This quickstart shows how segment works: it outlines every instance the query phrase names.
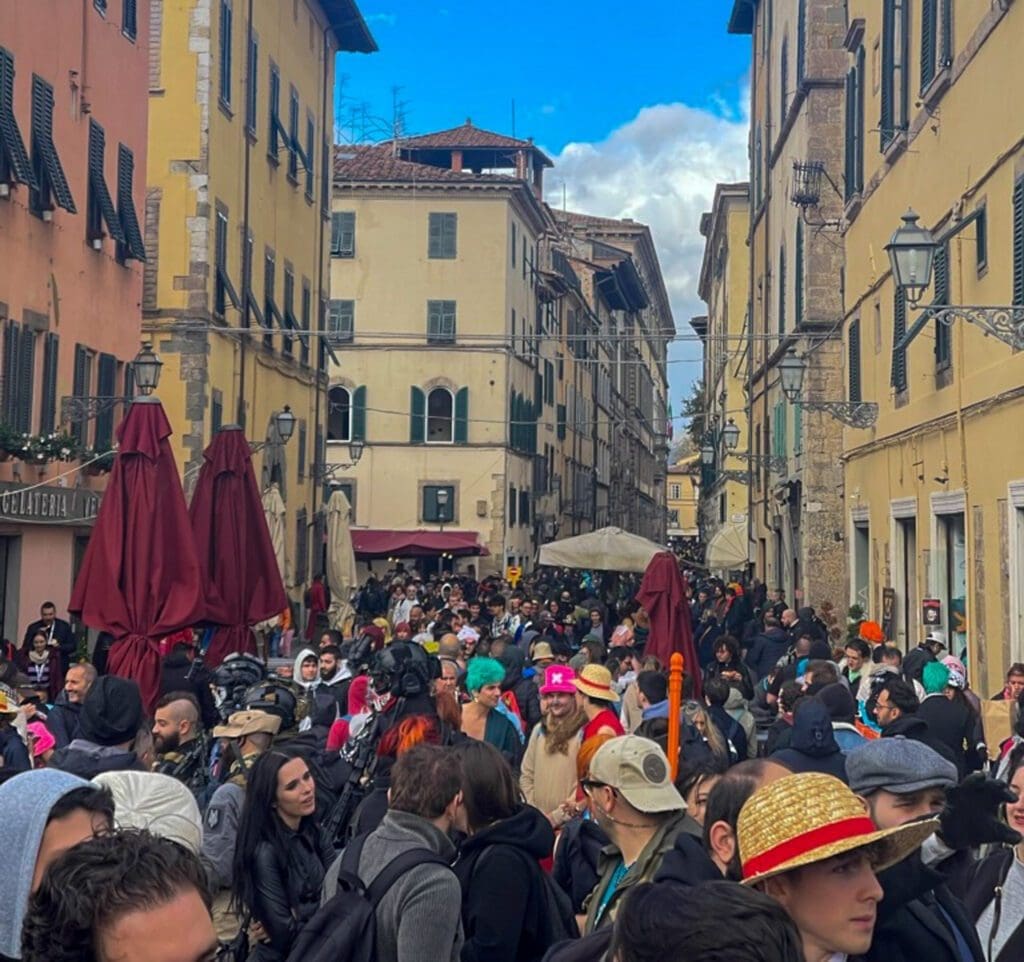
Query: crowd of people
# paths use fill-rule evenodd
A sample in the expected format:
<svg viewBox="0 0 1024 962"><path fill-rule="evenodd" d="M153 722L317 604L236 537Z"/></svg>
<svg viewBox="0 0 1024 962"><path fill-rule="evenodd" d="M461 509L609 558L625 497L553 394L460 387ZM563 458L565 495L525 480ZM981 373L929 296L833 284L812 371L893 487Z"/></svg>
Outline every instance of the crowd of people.
<svg viewBox="0 0 1024 962"><path fill-rule="evenodd" d="M912 962L1012 962L1024 956L1024 665L1013 665L996 700L1008 702L1014 731L1001 745L989 745L964 663L933 633L905 655L870 621L838 626L762 587L691 578L690 612L699 663L686 666L683 702L675 715L666 667L645 653L652 629L631 576L543 570L516 585L466 576L423 579L401 570L363 584L339 630L314 615L280 667L240 653L211 669L203 664L203 632L183 633L167 642L158 702L145 706L137 685L76 657L74 637L49 604L16 649L0 652L0 807L8 816L9 871L0 878L0 959L71 960L379 960L383 962L713 962Z"/></svg>

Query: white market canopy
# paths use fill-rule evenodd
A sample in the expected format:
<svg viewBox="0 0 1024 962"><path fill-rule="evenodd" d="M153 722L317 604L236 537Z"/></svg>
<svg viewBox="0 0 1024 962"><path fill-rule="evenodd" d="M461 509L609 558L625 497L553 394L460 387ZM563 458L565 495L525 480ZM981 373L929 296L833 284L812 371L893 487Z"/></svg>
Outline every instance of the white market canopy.
<svg viewBox="0 0 1024 962"><path fill-rule="evenodd" d="M541 546L539 556L539 564L546 566L629 572L644 572L653 555L667 550L665 547L616 527L606 527L593 532L564 539Z"/></svg>
<svg viewBox="0 0 1024 962"><path fill-rule="evenodd" d="M749 562L749 545L747 520L740 522L731 522L724 525L712 538L707 547L705 555L705 566L710 571L728 571L745 568Z"/></svg>

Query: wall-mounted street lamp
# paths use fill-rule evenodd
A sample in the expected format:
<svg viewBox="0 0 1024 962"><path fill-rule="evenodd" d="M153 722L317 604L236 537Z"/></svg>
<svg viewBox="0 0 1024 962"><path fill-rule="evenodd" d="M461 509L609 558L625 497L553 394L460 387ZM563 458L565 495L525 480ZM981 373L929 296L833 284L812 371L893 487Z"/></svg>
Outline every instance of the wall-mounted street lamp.
<svg viewBox="0 0 1024 962"><path fill-rule="evenodd" d="M61 399L61 422L72 424L85 422L111 411L119 405L127 405L131 403L132 398L125 395L117 396L66 396ZM132 380L140 395L146 397L151 396L158 386L163 363L153 350L151 342L143 342L139 352L130 364Z"/></svg>
<svg viewBox="0 0 1024 962"><path fill-rule="evenodd" d="M329 464L315 465L312 473L314 480L322 483L334 481L336 473L351 469L359 462L363 454L365 446L363 440L351 440L348 445L350 462L346 463L333 462Z"/></svg>
<svg viewBox="0 0 1024 962"><path fill-rule="evenodd" d="M982 207L964 217L937 238L926 228L919 226L917 214L910 208L902 217L903 224L894 233L886 248L895 283L902 290L910 307L915 309L932 282L933 270L937 251L982 215ZM896 351L904 350L931 319L949 326L958 318L981 328L986 334L997 338L1017 350L1024 348L1024 305L994 306L963 305L959 306L932 304L924 310L894 347Z"/></svg>
<svg viewBox="0 0 1024 962"><path fill-rule="evenodd" d="M787 467L787 460L785 456L767 455L760 455L734 451L739 442L740 430L731 417L723 429L722 434L726 448L730 455L748 463L757 465L766 464L771 472L784 473Z"/></svg>
<svg viewBox="0 0 1024 962"><path fill-rule="evenodd" d="M259 442L249 441L250 450L255 453L264 449L268 444L275 443L287 444L294 432L296 421L295 415L291 411L290 406L285 405L283 409L273 416L273 431L276 437L268 437Z"/></svg>
<svg viewBox="0 0 1024 962"><path fill-rule="evenodd" d="M788 401L811 411L822 411L853 428L868 428L876 423L878 414L878 404L870 402L860 402L805 400L801 398L806 367L806 359L790 350L778 363L782 391Z"/></svg>
<svg viewBox="0 0 1024 962"><path fill-rule="evenodd" d="M437 489L436 494L437 518L440 528L440 532L443 533L444 525L448 518L448 508L450 496L450 491L446 488L442 487Z"/></svg>
<svg viewBox="0 0 1024 962"><path fill-rule="evenodd" d="M722 478L745 484L749 483L749 472L738 470L719 468L715 468L717 448L716 435L724 435L728 427L719 432L709 431L705 436L700 450L701 464L709 473L713 470L715 479ZM728 448L728 440L725 444Z"/></svg>

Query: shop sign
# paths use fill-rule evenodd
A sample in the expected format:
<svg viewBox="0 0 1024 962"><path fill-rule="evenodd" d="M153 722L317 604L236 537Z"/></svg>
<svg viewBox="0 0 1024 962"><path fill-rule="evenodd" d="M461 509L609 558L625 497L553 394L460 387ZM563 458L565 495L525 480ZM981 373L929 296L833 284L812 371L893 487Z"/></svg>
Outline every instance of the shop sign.
<svg viewBox="0 0 1024 962"><path fill-rule="evenodd" d="M923 624L927 627L939 626L942 624L941 603L940 599L924 599L922 602L922 618Z"/></svg>
<svg viewBox="0 0 1024 962"><path fill-rule="evenodd" d="M101 501L101 493L78 488L66 488L48 485L37 486L8 482L0 482L0 522L9 521L35 523L63 522L69 525L91 524L95 521Z"/></svg>

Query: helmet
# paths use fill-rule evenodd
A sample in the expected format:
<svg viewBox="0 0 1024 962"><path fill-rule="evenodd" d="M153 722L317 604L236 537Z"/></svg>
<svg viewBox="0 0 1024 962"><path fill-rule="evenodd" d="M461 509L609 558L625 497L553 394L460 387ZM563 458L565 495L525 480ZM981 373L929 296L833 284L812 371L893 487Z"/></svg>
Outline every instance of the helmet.
<svg viewBox="0 0 1024 962"><path fill-rule="evenodd" d="M248 653L231 653L215 670L213 680L218 692L218 703L222 717L226 720L230 714L245 707L244 700L246 690L267 676L266 668L260 660Z"/></svg>
<svg viewBox="0 0 1024 962"><path fill-rule="evenodd" d="M378 694L389 693L397 697L411 697L429 692L430 681L440 678L440 664L437 658L428 654L421 646L413 643L397 642L376 653L370 668L371 685Z"/></svg>
<svg viewBox="0 0 1024 962"><path fill-rule="evenodd" d="M268 677L249 688L244 694L244 708L248 710L259 710L281 717L281 733L295 729L310 712L310 702L302 688L293 682L278 677Z"/></svg>
<svg viewBox="0 0 1024 962"><path fill-rule="evenodd" d="M353 676L365 673L373 661L373 641L369 635L361 634L357 637L344 643L341 647L342 656Z"/></svg>

